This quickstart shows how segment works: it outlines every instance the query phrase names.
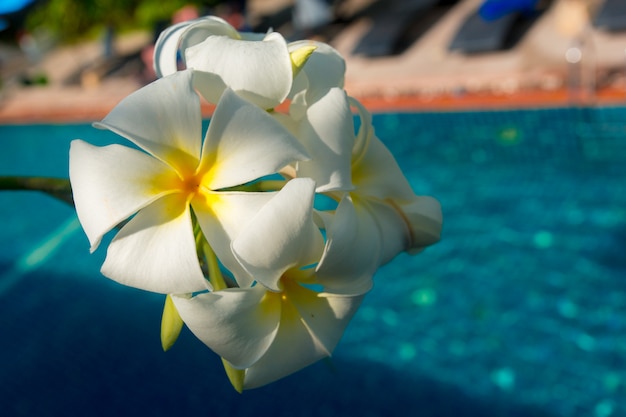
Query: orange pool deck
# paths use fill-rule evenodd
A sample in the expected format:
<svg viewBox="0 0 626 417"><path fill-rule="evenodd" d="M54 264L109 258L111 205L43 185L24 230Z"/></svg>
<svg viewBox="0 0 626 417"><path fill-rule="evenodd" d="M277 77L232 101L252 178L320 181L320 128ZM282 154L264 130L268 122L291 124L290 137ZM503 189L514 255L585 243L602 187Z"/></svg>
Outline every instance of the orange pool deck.
<svg viewBox="0 0 626 417"><path fill-rule="evenodd" d="M357 97L372 113L389 112L465 111L470 110L491 110L580 106L613 106L626 105L626 90L614 88L597 91L593 99L586 101L575 100L566 89L547 91L521 91L510 95L480 94L445 95L434 97L427 97L412 95L402 95L395 97ZM34 96L34 100L14 100L10 106L0 107L0 124L59 123L71 123L90 122L100 120L111 110L114 105L126 95L104 94L100 97L90 94L86 97L73 95L61 89L52 93L48 91ZM202 104L202 113L204 117L210 117L215 107L208 104Z"/></svg>

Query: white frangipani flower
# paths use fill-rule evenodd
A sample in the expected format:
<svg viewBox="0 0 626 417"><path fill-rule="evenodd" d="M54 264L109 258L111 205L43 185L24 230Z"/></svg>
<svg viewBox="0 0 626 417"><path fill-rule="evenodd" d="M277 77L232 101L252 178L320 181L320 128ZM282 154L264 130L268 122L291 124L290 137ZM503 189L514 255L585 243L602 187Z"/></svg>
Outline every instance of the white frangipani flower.
<svg viewBox="0 0 626 417"><path fill-rule="evenodd" d="M441 206L435 198L416 195L392 154L376 136L370 113L344 90L345 61L332 46L314 41L287 42L279 33L240 33L222 19L210 16L174 25L163 32L155 45L154 66L159 79L122 100L96 127L110 130L129 140L132 146L112 145L97 148L81 140L73 140L70 151L70 177L76 211L94 252L108 232L120 228L108 247L101 273L121 283L146 290L167 294L161 322L161 341L164 351L172 347L184 325L221 357L228 377L238 392L268 384L331 354L366 293L372 288L373 276L379 267L403 251L414 253L439 240L442 224ZM217 105L203 139L200 97ZM356 108L361 126L356 133L352 110ZM181 55L185 69L178 70Z"/></svg>
<svg viewBox="0 0 626 417"><path fill-rule="evenodd" d="M187 297L173 296L173 300L183 320L194 334L235 368L243 371L242 389L255 388L279 379L331 354L362 299L364 291L339 294L315 291L312 286L317 285L325 290L325 281L316 276L314 268L309 267L318 261L324 248L323 237L313 221L312 210L315 184L311 179L295 179L288 182L282 190L258 212L251 221L259 227L246 227L233 242L233 250L237 258L257 281L257 285L243 289L228 289Z"/></svg>
<svg viewBox="0 0 626 417"><path fill-rule="evenodd" d="M160 293L185 293L206 289L208 285L198 264L192 221L192 211L209 243L219 258L245 286L252 283L231 253L230 242L240 231L244 219L250 218L272 197L272 193L222 191L274 173L286 164L308 157L299 142L266 112L228 90L221 97L203 142L199 99L192 88L194 71L186 70L158 80L125 98L105 119L95 126L109 129L129 140L145 152L120 145L112 145L99 148L78 140L72 142L70 153L70 177L78 216L94 251L106 233L125 220L131 218L109 245L106 259L102 269L103 274L124 284Z"/></svg>

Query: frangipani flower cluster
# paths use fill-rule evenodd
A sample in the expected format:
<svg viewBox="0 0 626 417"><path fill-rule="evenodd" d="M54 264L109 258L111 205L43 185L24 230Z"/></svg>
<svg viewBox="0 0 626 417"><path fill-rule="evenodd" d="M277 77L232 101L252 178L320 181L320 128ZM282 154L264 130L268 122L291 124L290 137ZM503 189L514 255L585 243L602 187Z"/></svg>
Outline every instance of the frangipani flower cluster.
<svg viewBox="0 0 626 417"><path fill-rule="evenodd" d="M94 251L109 231L120 229L108 246L102 274L123 284L166 295L161 332L164 350L174 343L183 325L222 358L229 380L238 391L268 384L331 354L371 285L375 271L402 251L415 252L439 240L442 218L439 203L433 197L416 196L390 152L376 136L369 113L343 90L345 63L339 54L327 44L308 41L289 43L278 33L241 34L220 18L207 17L170 27L162 33L155 47L155 69L160 78L124 99L96 127L108 129L127 139L133 146L111 145L98 148L78 139L72 142L70 153L70 177L77 214ZM207 131L202 133L201 98L216 105ZM355 132L353 110L360 116L359 128ZM183 70L177 62L178 55L184 56Z"/></svg>

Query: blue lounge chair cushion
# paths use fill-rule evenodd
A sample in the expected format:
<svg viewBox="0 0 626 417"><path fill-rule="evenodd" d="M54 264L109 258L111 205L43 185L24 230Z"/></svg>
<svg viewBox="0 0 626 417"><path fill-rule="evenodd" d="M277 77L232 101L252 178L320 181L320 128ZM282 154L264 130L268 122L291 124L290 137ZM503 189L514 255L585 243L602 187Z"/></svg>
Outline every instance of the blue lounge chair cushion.
<svg viewBox="0 0 626 417"><path fill-rule="evenodd" d="M479 13L485 20L490 21L496 20L504 16L514 13L531 14L536 11L539 0L485 0L479 8Z"/></svg>

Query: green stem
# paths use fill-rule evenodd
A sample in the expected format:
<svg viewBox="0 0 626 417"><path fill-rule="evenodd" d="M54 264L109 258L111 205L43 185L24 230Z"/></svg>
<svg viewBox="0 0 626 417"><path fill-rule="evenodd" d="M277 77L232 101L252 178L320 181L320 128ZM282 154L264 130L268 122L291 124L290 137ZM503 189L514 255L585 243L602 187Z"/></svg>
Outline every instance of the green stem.
<svg viewBox="0 0 626 417"><path fill-rule="evenodd" d="M262 180L256 182L222 189L219 191L237 191L254 192L258 192L277 191L281 189L287 181L284 180Z"/></svg>
<svg viewBox="0 0 626 417"><path fill-rule="evenodd" d="M257 183L257 191L277 191L281 189L282 189L286 182L287 181L281 180L263 180L265 181L260 181Z"/></svg>
<svg viewBox="0 0 626 417"><path fill-rule="evenodd" d="M192 210L192 216L193 228L198 259L202 269L213 287L213 291L218 291L228 288L227 284L220 268L218 259L212 248L209 244L201 229L196 217Z"/></svg>
<svg viewBox="0 0 626 417"><path fill-rule="evenodd" d="M71 187L69 179L42 177L29 177L7 176L0 176L0 190L23 191L38 191L46 193L70 205L74 206Z"/></svg>
<svg viewBox="0 0 626 417"><path fill-rule="evenodd" d="M209 280L213 287L213 291L217 291L222 290L228 288L221 271L217 257L211 247L205 239L203 242L203 250L208 266Z"/></svg>

